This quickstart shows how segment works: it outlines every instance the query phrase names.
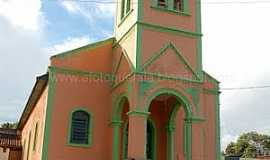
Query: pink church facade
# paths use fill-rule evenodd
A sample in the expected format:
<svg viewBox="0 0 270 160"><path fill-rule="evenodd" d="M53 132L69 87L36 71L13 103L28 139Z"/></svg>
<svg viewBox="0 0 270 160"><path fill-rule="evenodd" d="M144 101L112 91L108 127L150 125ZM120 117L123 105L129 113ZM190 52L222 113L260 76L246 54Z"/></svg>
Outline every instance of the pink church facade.
<svg viewBox="0 0 270 160"><path fill-rule="evenodd" d="M98 160L123 160L128 159L147 160L220 160L219 82L202 70L202 57L200 0L122 0L117 3L114 37L51 57L51 63L48 69L48 73L37 78L37 81L20 120L18 128L22 134L23 160L87 160L91 159Z"/></svg>

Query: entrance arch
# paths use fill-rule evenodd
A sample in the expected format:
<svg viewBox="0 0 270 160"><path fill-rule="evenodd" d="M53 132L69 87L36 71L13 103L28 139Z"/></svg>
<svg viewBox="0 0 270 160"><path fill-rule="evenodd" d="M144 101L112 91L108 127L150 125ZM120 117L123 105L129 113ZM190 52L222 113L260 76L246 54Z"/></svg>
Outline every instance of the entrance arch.
<svg viewBox="0 0 270 160"><path fill-rule="evenodd" d="M129 100L126 94L123 94L119 96L114 104L114 106L112 118L111 125L113 128L113 136L114 134L113 143L113 160L126 159L127 159L128 147L128 118L127 114L129 111L130 106L129 105Z"/></svg>
<svg viewBox="0 0 270 160"><path fill-rule="evenodd" d="M153 122L156 126L156 133L157 137L156 140L156 144L151 148L155 154L152 158L147 155L146 159L157 160L174 160L177 158L182 157L186 160L191 160L191 148L192 138L191 140L192 134L192 126L191 122L192 116L192 110L189 103L188 99L180 93L174 90L170 89L161 89L156 92L148 98L146 105L145 111L150 113L149 117ZM175 131L177 127L177 132L180 128L183 134L181 138L177 137L178 141L180 139L183 146L181 149L181 157L175 152L175 142L176 138ZM179 118L183 120L183 123L179 122ZM147 142L149 141L148 136L146 136ZM178 114L179 112L183 112L182 114ZM177 117L178 116L182 116L181 118ZM146 153L150 152L146 150ZM178 120L176 123L176 119Z"/></svg>

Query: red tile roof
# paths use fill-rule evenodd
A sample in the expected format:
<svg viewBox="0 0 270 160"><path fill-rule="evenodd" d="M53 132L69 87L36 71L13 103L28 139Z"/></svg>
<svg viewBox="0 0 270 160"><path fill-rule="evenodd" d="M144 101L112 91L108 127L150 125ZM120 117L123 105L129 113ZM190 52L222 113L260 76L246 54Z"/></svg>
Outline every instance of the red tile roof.
<svg viewBox="0 0 270 160"><path fill-rule="evenodd" d="M21 142L21 136L19 132L17 130L13 129L6 129L0 128L0 147L15 148L20 148L22 147Z"/></svg>

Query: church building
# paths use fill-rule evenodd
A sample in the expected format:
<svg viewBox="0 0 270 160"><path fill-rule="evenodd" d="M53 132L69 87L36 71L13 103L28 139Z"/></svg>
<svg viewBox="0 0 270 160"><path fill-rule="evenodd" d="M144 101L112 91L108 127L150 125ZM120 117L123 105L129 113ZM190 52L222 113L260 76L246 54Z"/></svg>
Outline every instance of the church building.
<svg viewBox="0 0 270 160"><path fill-rule="evenodd" d="M219 82L204 71L202 65L201 0L117 0L114 33L114 37L59 54L51 57L47 73L38 77L18 124L22 143L22 160L220 160L220 133Z"/></svg>

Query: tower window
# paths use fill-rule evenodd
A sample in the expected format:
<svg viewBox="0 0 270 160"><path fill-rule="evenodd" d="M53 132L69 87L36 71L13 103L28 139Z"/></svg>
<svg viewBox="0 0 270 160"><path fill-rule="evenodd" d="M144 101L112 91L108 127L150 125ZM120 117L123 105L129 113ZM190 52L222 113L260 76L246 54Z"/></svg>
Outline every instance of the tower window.
<svg viewBox="0 0 270 160"><path fill-rule="evenodd" d="M125 15L125 1L127 0L121 0L121 20Z"/></svg>
<svg viewBox="0 0 270 160"><path fill-rule="evenodd" d="M174 0L174 10L179 11L183 11L183 0Z"/></svg>
<svg viewBox="0 0 270 160"><path fill-rule="evenodd" d="M161 7L166 8L167 4L166 6L166 0L158 0L158 6Z"/></svg>
<svg viewBox="0 0 270 160"><path fill-rule="evenodd" d="M90 131L91 117L89 113L85 111L81 110L79 110L72 113L71 123L70 134L70 140L69 140L71 144L88 145L90 144Z"/></svg>
<svg viewBox="0 0 270 160"><path fill-rule="evenodd" d="M127 0L126 5L126 15L131 9L131 0Z"/></svg>

